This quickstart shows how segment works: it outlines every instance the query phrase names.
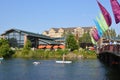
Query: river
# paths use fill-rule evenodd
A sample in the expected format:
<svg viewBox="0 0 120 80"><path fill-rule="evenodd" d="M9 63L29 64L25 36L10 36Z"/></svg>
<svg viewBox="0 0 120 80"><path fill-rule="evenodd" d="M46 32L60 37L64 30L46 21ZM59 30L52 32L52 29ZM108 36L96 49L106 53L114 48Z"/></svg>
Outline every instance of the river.
<svg viewBox="0 0 120 80"><path fill-rule="evenodd" d="M74 63L66 64L61 64L55 63L55 60L45 60L25 59L9 59L7 60L3 60L1 64L0 65L0 80L120 80L120 75L118 71L115 71L108 68L101 63L100 63L98 59L82 59L75 61L72 62ZM42 63L41 64L35 65L33 63L34 61L38 61Z"/></svg>

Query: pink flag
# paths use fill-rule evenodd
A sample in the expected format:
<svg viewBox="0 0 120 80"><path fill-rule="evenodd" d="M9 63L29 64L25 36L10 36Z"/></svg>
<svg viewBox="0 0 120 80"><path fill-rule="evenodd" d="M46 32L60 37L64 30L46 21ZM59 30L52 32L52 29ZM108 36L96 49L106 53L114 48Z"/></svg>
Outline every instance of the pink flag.
<svg viewBox="0 0 120 80"><path fill-rule="evenodd" d="M101 3L97 1L98 4L104 17L106 22L108 26L110 26L112 22L111 17L107 10L100 4Z"/></svg>
<svg viewBox="0 0 120 80"><path fill-rule="evenodd" d="M93 38L96 42L100 39L100 35L99 37L98 32L96 28L93 28L91 32Z"/></svg>
<svg viewBox="0 0 120 80"><path fill-rule="evenodd" d="M112 8L112 9L115 19L116 24L120 22L120 6L117 0L110 0Z"/></svg>

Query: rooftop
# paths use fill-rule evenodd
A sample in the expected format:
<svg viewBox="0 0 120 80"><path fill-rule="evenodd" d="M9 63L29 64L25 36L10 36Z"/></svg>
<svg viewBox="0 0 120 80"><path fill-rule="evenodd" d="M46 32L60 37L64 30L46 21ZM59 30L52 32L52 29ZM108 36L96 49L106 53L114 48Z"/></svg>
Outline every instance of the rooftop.
<svg viewBox="0 0 120 80"><path fill-rule="evenodd" d="M10 29L1 34L1 36L2 36L13 31L20 32L29 36L39 37L43 39L48 39L52 40L52 38L51 38L48 36L47 36L40 34L31 32L18 29Z"/></svg>

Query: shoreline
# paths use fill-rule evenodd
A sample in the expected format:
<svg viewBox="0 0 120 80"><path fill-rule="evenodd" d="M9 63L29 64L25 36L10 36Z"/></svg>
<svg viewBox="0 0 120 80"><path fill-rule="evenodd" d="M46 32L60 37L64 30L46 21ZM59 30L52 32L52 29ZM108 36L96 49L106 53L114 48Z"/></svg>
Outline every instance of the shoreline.
<svg viewBox="0 0 120 80"><path fill-rule="evenodd" d="M65 53L64 56L65 56L65 60L70 60L85 59L96 59L97 57L96 53L92 51L91 53L91 51L87 51L85 50L81 52L82 51L77 51L77 50L72 52L68 52L60 50L61 51L43 51L39 50L41 51L30 51L27 53L22 53L22 51L16 51L15 55L14 53L12 57L13 58L22 58L37 59L61 59L62 61L63 57L63 53Z"/></svg>

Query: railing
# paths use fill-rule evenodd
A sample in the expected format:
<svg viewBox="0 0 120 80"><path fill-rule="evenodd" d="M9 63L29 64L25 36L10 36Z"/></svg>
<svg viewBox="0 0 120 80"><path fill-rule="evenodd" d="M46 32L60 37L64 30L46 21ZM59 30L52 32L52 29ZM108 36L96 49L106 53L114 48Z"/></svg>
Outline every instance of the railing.
<svg viewBox="0 0 120 80"><path fill-rule="evenodd" d="M111 44L107 45L103 45L102 48L99 49L100 54L102 52L108 51L109 52L110 52L120 55L120 44L116 44L110 45Z"/></svg>

